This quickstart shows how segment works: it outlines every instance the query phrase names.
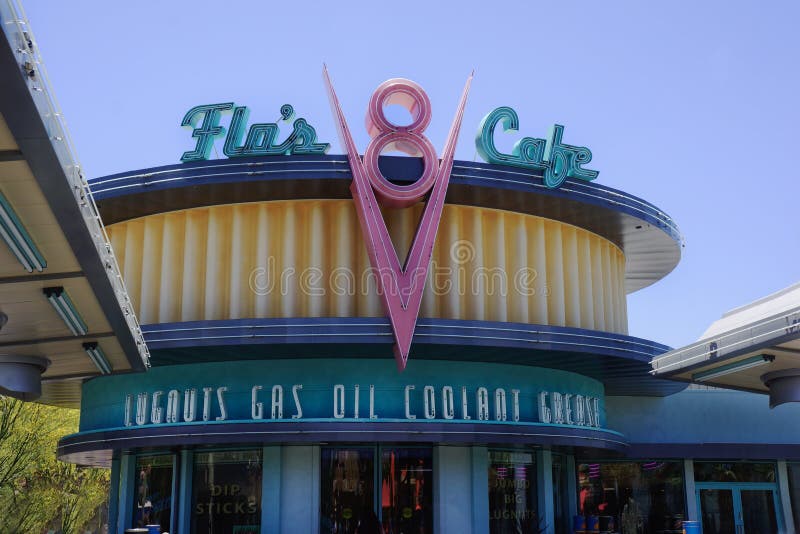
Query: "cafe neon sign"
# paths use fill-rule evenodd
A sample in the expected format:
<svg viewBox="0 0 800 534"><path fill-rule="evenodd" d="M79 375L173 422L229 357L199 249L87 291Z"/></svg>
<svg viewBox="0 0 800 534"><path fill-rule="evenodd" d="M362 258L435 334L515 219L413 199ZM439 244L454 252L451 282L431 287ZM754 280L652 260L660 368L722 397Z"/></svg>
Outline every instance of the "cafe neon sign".
<svg viewBox="0 0 800 534"><path fill-rule="evenodd" d="M549 188L559 188L568 177L588 181L595 180L600 172L581 168L592 160L592 154L588 148L562 144L564 126L557 124L552 126L546 139L526 137L522 138L513 146L511 154L505 154L498 151L495 145L494 138L497 125L501 124L503 131L518 131L519 121L516 111L510 107L504 106L493 110L482 120L476 138L476 148L479 155L488 163L518 167L541 172L545 186Z"/></svg>

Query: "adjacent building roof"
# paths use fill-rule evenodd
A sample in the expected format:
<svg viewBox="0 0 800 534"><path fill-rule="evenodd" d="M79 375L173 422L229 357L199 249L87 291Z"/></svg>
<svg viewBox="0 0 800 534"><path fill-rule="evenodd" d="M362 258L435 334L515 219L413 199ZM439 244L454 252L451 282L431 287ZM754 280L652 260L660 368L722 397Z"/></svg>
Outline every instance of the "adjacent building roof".
<svg viewBox="0 0 800 534"><path fill-rule="evenodd" d="M668 352L652 361L653 374L678 380L728 388L765 393L770 392L770 377L781 376L800 368L800 282L771 295L730 311L711 324L698 342Z"/></svg>
<svg viewBox="0 0 800 534"><path fill-rule="evenodd" d="M33 372L43 372L42 401L67 406L79 405L81 379L101 374L145 370L149 364L149 355L100 217L71 145L65 124L48 82L47 75L30 28L20 6L14 2L0 2L0 12L0 214L0 324L5 315L8 322L0 328L0 392L30 399L37 395L20 391Z"/></svg>

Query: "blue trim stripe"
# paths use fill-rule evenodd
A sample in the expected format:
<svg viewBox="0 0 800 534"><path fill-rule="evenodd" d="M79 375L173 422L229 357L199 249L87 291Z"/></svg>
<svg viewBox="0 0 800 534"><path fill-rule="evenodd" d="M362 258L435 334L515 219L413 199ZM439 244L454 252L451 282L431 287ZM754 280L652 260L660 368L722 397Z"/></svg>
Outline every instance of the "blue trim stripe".
<svg viewBox="0 0 800 534"><path fill-rule="evenodd" d="M149 168L106 176L89 180L93 195L98 202L107 199L146 192L212 184L278 180L352 180L352 175L345 155L318 156L259 157L216 160ZM680 230L672 218L652 204L627 193L592 182L568 179L561 188L552 189L545 186L541 174L519 168L462 161L455 161L451 177L451 184L461 184L496 189L505 189L576 200L629 215L661 229L677 243L682 241ZM404 165L398 161L408 159L387 157L389 167Z"/></svg>
<svg viewBox="0 0 800 534"><path fill-rule="evenodd" d="M628 448L627 440L620 433L609 430L538 424L509 424L454 422L430 422L423 425L405 422L339 422L311 421L303 422L252 421L240 423L175 425L158 425L121 430L85 432L68 436L59 441L57 453L62 461L81 463L82 454L103 450L130 449L145 447L212 445L339 442L384 442L478 444L493 443L516 444L536 444L546 446L567 446L596 448L621 452Z"/></svg>
<svg viewBox="0 0 800 534"><path fill-rule="evenodd" d="M669 347L647 340L618 334L575 328L502 322L453 320L422 318L418 321L411 358L435 360L464 360L527 365L565 370L592 377L603 382L609 395L664 396L686 389L686 384L654 377L649 374L651 358L668 351ZM233 347L236 359L305 358L325 356L391 358L392 333L387 318L297 318L293 319L247 319L154 324L143 326L144 337L150 348L154 366L205 361L231 360Z"/></svg>
<svg viewBox="0 0 800 534"><path fill-rule="evenodd" d="M386 317L370 318L309 318L243 319L150 324L142 327L147 342L152 349L160 349L205 346L289 343L392 343L390 326ZM619 334L578 328L503 322L419 318L414 340L425 343L502 347L517 347L607 354L649 363L652 358L667 351L669 347L652 341Z"/></svg>

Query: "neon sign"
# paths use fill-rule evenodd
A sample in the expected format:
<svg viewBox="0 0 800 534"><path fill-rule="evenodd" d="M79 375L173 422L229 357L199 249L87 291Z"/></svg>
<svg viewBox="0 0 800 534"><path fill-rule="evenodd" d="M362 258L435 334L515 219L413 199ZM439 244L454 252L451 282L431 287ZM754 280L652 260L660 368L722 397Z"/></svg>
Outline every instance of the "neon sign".
<svg viewBox="0 0 800 534"><path fill-rule="evenodd" d="M452 168L455 150L472 76L467 79L441 158L424 133L431 120L431 103L425 91L415 82L398 78L386 81L377 88L369 101L366 119L366 129L371 138L362 159L354 142L326 68L324 77L341 143L345 147L353 179L350 187L372 267L378 272L377 284L395 339L394 355L401 372L406 366ZM193 107L183 117L182 126L192 128L192 137L197 139L194 150L185 152L180 160L184 162L207 160L216 139L225 135L225 128L220 125L222 113L233 112L223 149L225 156L232 158L240 157L323 154L329 150L330 144L317 142L315 129L303 118L294 119L292 132L282 141L278 142L279 122L290 122L294 116L293 106L286 104L280 108L280 119L274 123L256 123L247 128L249 108L228 102ZM503 106L494 110L482 120L475 140L478 153L487 163L513 166L540 172L546 187L553 189L561 187L567 178L590 181L598 178L598 171L582 168L592 160L592 152L587 148L562 143L564 126L553 124L546 139L525 137L516 142L510 154L499 152L493 138L499 123L506 132L519 130L519 119L514 109ZM402 266L379 208L406 208L426 199L426 204L405 262ZM387 150L396 150L421 159L423 164L422 175L412 184L397 185L385 177L379 167L380 154ZM396 104L407 109L413 118L411 124L403 126L392 123L384 114L384 106Z"/></svg>
<svg viewBox="0 0 800 534"><path fill-rule="evenodd" d="M450 177L457 140L472 76L467 79L440 161L431 142L423 133L431 121L431 105L428 96L418 84L409 80L397 78L386 81L377 88L370 99L366 121L367 130L372 138L362 160L359 155L326 69L324 75L341 141L346 150L353 177L351 190L372 266L378 273L379 290L392 327L395 340L394 353L398 369L402 371L406 365ZM430 193L405 263L402 267L380 210L380 205L396 208L410 207ZM378 163L380 152L392 147L409 155L422 157L424 170L420 178L411 185L392 184L381 172ZM411 124L404 126L395 125L384 115L384 105L398 104L407 109L413 118Z"/></svg>
<svg viewBox="0 0 800 534"><path fill-rule="evenodd" d="M562 139L564 127L555 123L551 128L547 139L524 137L515 144L510 155L498 151L494 142L494 134L498 123L502 125L503 131L517 131L519 127L518 115L512 108L503 106L491 111L481 122L476 138L476 147L480 156L488 163L513 166L543 172L544 182L548 188L559 188L568 177L589 181L596 179L600 172L581 168L592 160L592 154L588 148L563 144Z"/></svg>
<svg viewBox="0 0 800 534"><path fill-rule="evenodd" d="M276 142L279 134L278 123L259 123L251 125L243 142L244 131L249 117L249 109L244 106L236 106L231 102L197 106L189 110L183 118L181 125L192 129L192 137L197 138L195 150L185 152L181 158L182 162L207 160L215 140L225 135L225 128L219 125L222 113L233 111L230 127L225 140L223 152L229 158L239 157L303 154L325 154L331 146L327 143L317 143L315 129L303 118L297 118L293 123L293 130L283 142ZM281 121L290 122L294 116L294 108L286 103L280 109Z"/></svg>
<svg viewBox="0 0 800 534"><path fill-rule="evenodd" d="M329 419L355 421L419 420L533 423L601 428L601 401L599 397L575 392L544 390L534 391L512 387L462 386L406 385L402 387L379 386L354 384L314 385L304 391L304 384L277 384L253 384L247 394L242 391L246 386L237 387L235 394L229 386L198 386L126 393L124 400L123 423L125 427L214 421L279 420L301 422L305 419ZM305 393L312 388L315 394Z"/></svg>

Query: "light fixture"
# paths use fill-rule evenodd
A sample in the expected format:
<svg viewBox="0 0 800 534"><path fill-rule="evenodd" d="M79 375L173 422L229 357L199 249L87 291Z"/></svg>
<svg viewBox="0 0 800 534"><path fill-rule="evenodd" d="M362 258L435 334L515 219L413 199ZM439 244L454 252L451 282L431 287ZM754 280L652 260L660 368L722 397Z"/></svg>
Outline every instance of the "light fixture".
<svg viewBox="0 0 800 534"><path fill-rule="evenodd" d="M57 287L48 287L43 289L43 293L70 330L74 336L86 335L89 330L71 300L62 286Z"/></svg>
<svg viewBox="0 0 800 534"><path fill-rule="evenodd" d="M83 343L83 347L89 357L102 374L111 374L112 368L105 355L98 343L93 341L94 342L89 342Z"/></svg>
<svg viewBox="0 0 800 534"><path fill-rule="evenodd" d="M692 375L692 380L701 382L705 381L736 372L760 366L774 361L775 355L762 354L760 355L751 357L707 371L700 372Z"/></svg>
<svg viewBox="0 0 800 534"><path fill-rule="evenodd" d="M47 265L44 258L25 229L12 207L4 195L0 191L0 235L14 255L28 272L35 270L41 272Z"/></svg>
<svg viewBox="0 0 800 534"><path fill-rule="evenodd" d="M36 356L8 354L0 354L0 394L26 401L37 400L41 395L41 376L51 363L48 359Z"/></svg>

